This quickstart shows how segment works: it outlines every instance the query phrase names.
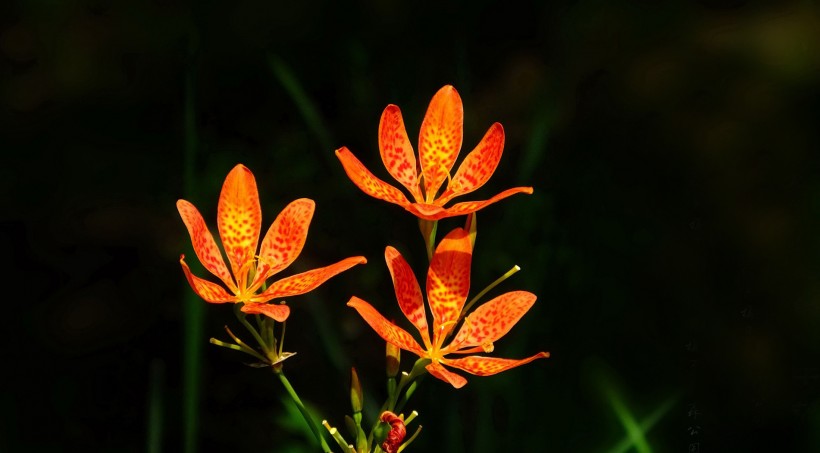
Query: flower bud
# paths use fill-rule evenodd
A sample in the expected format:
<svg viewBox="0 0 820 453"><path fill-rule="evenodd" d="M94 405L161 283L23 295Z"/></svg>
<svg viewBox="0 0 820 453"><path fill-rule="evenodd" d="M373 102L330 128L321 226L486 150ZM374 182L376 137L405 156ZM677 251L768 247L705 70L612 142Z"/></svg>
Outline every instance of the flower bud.
<svg viewBox="0 0 820 453"><path fill-rule="evenodd" d="M363 394L362 390L357 373L355 368L351 368L351 386L350 390L351 404L354 414L362 412L363 402Z"/></svg>
<svg viewBox="0 0 820 453"><path fill-rule="evenodd" d="M386 373L388 378L393 378L397 375L399 371L400 361L400 348L396 346L391 343L387 342L386 345Z"/></svg>

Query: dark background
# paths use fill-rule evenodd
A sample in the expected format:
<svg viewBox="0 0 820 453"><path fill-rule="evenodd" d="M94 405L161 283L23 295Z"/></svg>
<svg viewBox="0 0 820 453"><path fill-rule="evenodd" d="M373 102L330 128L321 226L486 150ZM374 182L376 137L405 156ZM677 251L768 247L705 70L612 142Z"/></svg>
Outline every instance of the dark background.
<svg viewBox="0 0 820 453"><path fill-rule="evenodd" d="M335 426L343 427L349 366L357 366L372 407L383 400L382 343L345 303L355 293L402 323L382 257L385 245L397 246L422 276L426 259L414 219L402 209L365 196L346 177L332 151L345 144L377 175L391 182L378 157L376 134L380 113L389 102L400 105L414 146L426 105L445 83L456 86L465 104L464 156L495 120L507 130L504 158L490 182L468 199L483 199L512 186L533 185L536 193L516 196L481 211L472 282L476 291L517 263L524 269L490 294L526 289L540 296L532 310L496 347L497 356L521 357L548 349L553 357L492 377L473 377L459 392L434 379L426 379L409 406L419 411L423 432L409 451L699 452L820 451L820 242L820 136L820 12L815 1L764 2L707 0L662 5L647 1L469 2L413 8L409 2L171 2L119 1L19 1L6 4L0 20L0 138L3 204L0 220L5 281L0 451L313 451L281 401L284 391L269 371L247 367L245 356L207 344L208 337L226 338L222 325L241 331L229 308L193 299L176 260L191 244L173 203L182 196L198 205L214 233L218 192L228 170L241 161L255 173L260 188L265 228L289 201L306 196L318 206L303 255L284 275L362 254L370 261L334 279L309 295L292 298L286 350L299 352L284 368L304 399ZM439 226L445 232L461 222L453 218Z"/></svg>

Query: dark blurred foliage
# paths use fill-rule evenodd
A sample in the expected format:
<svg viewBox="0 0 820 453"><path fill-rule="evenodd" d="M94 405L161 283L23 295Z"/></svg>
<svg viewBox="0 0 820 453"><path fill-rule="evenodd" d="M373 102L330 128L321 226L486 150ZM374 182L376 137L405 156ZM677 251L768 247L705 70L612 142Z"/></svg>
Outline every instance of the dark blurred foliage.
<svg viewBox="0 0 820 453"><path fill-rule="evenodd" d="M308 196L318 202L309 240L294 270L303 270L361 253L371 261L338 277L307 296L292 298L286 350L299 352L285 364L291 380L309 404L339 427L347 407L348 367L357 366L371 407L383 400L383 345L345 303L355 293L402 322L382 257L387 243L399 248L422 276L426 259L414 219L399 208L365 196L346 178L332 151L345 144L378 175L390 180L377 155L376 132L381 111L389 102L400 105L413 143L429 99L442 84L455 84L465 103L465 154L495 120L508 132L504 158L495 176L474 197L488 197L511 186L533 185L534 195L519 195L481 211L472 287L479 289L517 263L524 269L490 295L521 288L539 294L536 306L495 348L499 356L518 357L549 349L553 357L492 377L472 379L459 391L428 377L411 403L425 429L410 451L725 452L820 450L820 166L817 121L820 110L820 18L816 2L805 0L768 4L739 0L666 3L645 1L473 2L419 6L393 1L326 2L18 1L5 4L0 21L0 138L3 203L1 226L7 287L0 451L145 451L152 422L164 451L182 451L184 300L191 294L176 260L191 245L173 204L183 196L197 204L214 232L216 204L223 177L239 161L253 170L259 183L266 224L291 200ZM206 344L208 336L226 339L221 326L237 324L228 306L205 306L199 446L200 451L297 451L304 434L288 425L280 386L269 372L244 366L244 356ZM193 129L185 128L185 104L193 106ZM453 218L439 225L445 232L460 222ZM149 417L149 388L158 402ZM185 143L197 145L187 165Z"/></svg>

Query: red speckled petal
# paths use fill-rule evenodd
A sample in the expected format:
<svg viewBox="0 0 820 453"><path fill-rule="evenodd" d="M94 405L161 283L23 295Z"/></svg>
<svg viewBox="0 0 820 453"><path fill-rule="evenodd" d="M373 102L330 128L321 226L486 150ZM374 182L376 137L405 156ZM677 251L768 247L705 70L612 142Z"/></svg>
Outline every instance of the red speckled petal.
<svg viewBox="0 0 820 453"><path fill-rule="evenodd" d="M477 211L489 205L515 194L520 193L532 194L534 188L530 187L516 187L502 192L487 200L479 201L471 201L458 203L449 208L446 208L443 213L436 214L437 218L435 220L442 218L469 214Z"/></svg>
<svg viewBox="0 0 820 453"><path fill-rule="evenodd" d="M487 376L496 374L518 366L526 364L540 358L549 358L549 352L541 352L530 357L519 360L490 357L476 356L470 356L458 359L443 359L442 363L465 371L478 376Z"/></svg>
<svg viewBox="0 0 820 453"><path fill-rule="evenodd" d="M437 202L444 204L453 197L469 193L479 188L487 182L496 169L502 156L504 144L504 130L500 123L495 123L490 128L476 148L466 156L446 190Z"/></svg>
<svg viewBox="0 0 820 453"><path fill-rule="evenodd" d="M180 258L180 262L187 280L196 294L206 301L212 303L217 303L236 302L236 297L230 294L223 288L217 284L200 278L193 275L184 260L184 254Z"/></svg>
<svg viewBox="0 0 820 453"><path fill-rule="evenodd" d="M437 247L431 261L427 277L426 286L429 303L433 318L433 337L440 340L445 337L454 327L459 317L469 291L472 247L468 232L461 228L456 228L445 236Z"/></svg>
<svg viewBox="0 0 820 453"><path fill-rule="evenodd" d="M249 269L244 267L249 262L254 259L261 229L261 211L257 187L254 176L249 169L240 164L230 171L223 185L218 205L218 226L224 249L231 264L233 274L237 281L237 285L241 287L247 276L242 274L246 273Z"/></svg>
<svg viewBox="0 0 820 453"><path fill-rule="evenodd" d="M395 248L388 246L385 251L385 257L394 285L397 300L402 311L409 321L419 330L425 347L430 348L430 343L429 330L421 290L417 280L410 266L402 256Z"/></svg>
<svg viewBox="0 0 820 453"><path fill-rule="evenodd" d="M177 207L181 217L190 235L195 253L204 267L213 274L219 278L233 291L235 291L236 286L227 267L212 235L208 229L201 215L194 205L185 200L177 200Z"/></svg>
<svg viewBox="0 0 820 453"><path fill-rule="evenodd" d="M341 162L348 176L354 183L358 187L364 192L372 197L403 206L409 205L409 202L403 193L395 187L386 183L375 176L370 172L364 166L346 147L342 147L335 152Z"/></svg>
<svg viewBox="0 0 820 453"><path fill-rule="evenodd" d="M368 303L360 298L353 296L347 304L347 305L355 309L377 334L386 341L400 348L422 357L426 354L410 334L403 329L390 322Z"/></svg>
<svg viewBox="0 0 820 453"><path fill-rule="evenodd" d="M400 110L397 106L391 104L386 107L381 117L379 128L379 145L381 157L389 173L409 191L416 201L422 201L418 178L415 153L408 137Z"/></svg>
<svg viewBox="0 0 820 453"><path fill-rule="evenodd" d="M446 216L446 210L440 206L434 204L418 203L412 203L404 207L406 210L411 213L420 218L428 220L438 220Z"/></svg>
<svg viewBox="0 0 820 453"><path fill-rule="evenodd" d="M439 364L434 362L427 365L426 368L430 374L437 378L450 384L456 389L461 388L468 382L464 377L449 371Z"/></svg>
<svg viewBox="0 0 820 453"><path fill-rule="evenodd" d="M250 303L242 306L241 311L250 314L262 314L271 318L278 322L284 322L289 317L290 309L287 305L283 304Z"/></svg>
<svg viewBox="0 0 820 453"><path fill-rule="evenodd" d="M288 277L273 283L263 292L250 299L254 302L265 302L278 297L285 297L303 294L313 290L332 277L358 264L362 264L366 263L366 259L361 256L348 258L331 265L322 268L318 268Z"/></svg>
<svg viewBox="0 0 820 453"><path fill-rule="evenodd" d="M443 181L447 178L462 146L463 130L463 107L461 99L454 87L447 85L439 90L434 96L429 106L420 129L419 146L419 159L428 199L434 198Z"/></svg>
<svg viewBox="0 0 820 453"><path fill-rule="evenodd" d="M260 247L260 251L256 274L254 281L250 287L255 288L268 278L286 268L298 257L302 250L306 240L309 226L315 209L315 204L313 200L303 198L291 202L277 217L267 232Z"/></svg>
<svg viewBox="0 0 820 453"><path fill-rule="evenodd" d="M533 305L536 299L534 294L524 291L514 291L499 296L483 304L466 317L464 324L447 349L449 351L476 346L488 345L496 341L507 333Z"/></svg>

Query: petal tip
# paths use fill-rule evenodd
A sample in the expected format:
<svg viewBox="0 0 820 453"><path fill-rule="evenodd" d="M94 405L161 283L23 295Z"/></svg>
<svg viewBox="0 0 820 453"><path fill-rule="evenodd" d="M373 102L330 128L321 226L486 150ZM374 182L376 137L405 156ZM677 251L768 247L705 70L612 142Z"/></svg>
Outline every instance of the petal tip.
<svg viewBox="0 0 820 453"><path fill-rule="evenodd" d="M444 85L440 90L439 88L439 92L443 92L441 93L447 92L448 94L454 92L457 94L458 93L456 89L453 85L449 84L446 84L448 85Z"/></svg>
<svg viewBox="0 0 820 453"><path fill-rule="evenodd" d="M355 308L360 305L360 301L362 300L355 296L352 296L348 302L345 304L350 307Z"/></svg>

